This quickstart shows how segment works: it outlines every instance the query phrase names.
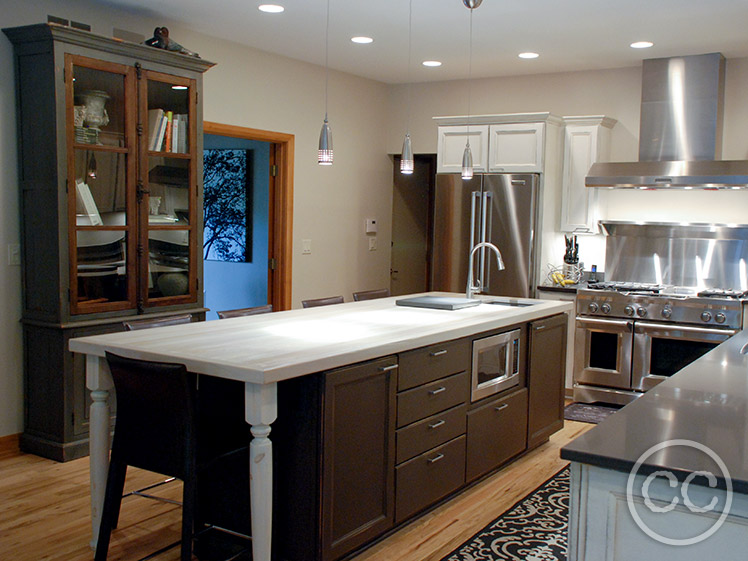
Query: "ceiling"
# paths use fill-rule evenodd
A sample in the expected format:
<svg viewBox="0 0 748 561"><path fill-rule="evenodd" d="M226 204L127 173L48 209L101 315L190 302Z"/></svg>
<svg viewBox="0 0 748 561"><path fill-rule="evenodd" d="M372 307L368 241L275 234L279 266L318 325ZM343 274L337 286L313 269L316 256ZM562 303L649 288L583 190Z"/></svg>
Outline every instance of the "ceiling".
<svg viewBox="0 0 748 561"><path fill-rule="evenodd" d="M485 0L473 13L473 78L637 66L642 59L721 51L727 58L748 57L748 0ZM387 83L424 82L467 78L469 47L469 11L460 0L412 0L412 62L408 70L408 0L330 0L329 67ZM320 65L325 61L325 0L98 0L137 15L178 22L201 33L217 36L263 50ZM261 13L256 7L263 2L279 3L286 8L282 14ZM349 39L356 34L375 38L370 45L353 44ZM628 44L641 40L655 42L650 49L631 49ZM535 51L541 56L533 60L518 59L517 54L524 51ZM444 62L440 68L426 68L420 64L429 58Z"/></svg>

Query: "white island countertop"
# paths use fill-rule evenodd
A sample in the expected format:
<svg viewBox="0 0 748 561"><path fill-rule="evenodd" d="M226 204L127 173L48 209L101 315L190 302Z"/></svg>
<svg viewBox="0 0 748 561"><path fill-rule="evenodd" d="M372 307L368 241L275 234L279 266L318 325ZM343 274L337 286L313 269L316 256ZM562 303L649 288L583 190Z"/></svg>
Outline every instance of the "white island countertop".
<svg viewBox="0 0 748 561"><path fill-rule="evenodd" d="M131 358L182 363L193 372L258 384L265 384L355 363L457 338L504 327L559 313L572 311L572 305L567 302L484 296L478 297L484 301L481 305L457 310L438 310L396 306L395 301L404 297L394 297L220 320L177 325L152 329L75 338L70 341L70 351L103 357L105 350ZM526 302L534 305L513 307L484 303L493 300ZM433 295L460 297L465 295L445 293L427 293Z"/></svg>

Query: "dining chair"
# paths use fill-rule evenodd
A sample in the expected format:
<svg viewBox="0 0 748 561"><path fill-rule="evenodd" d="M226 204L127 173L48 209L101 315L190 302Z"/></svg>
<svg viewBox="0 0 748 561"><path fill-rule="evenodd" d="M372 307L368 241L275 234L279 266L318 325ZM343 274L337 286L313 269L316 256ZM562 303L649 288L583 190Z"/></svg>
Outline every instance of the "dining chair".
<svg viewBox="0 0 748 561"><path fill-rule="evenodd" d="M353 293L353 297L354 301L360 301L369 300L388 297L390 296L390 290L387 288L378 289L356 292Z"/></svg>
<svg viewBox="0 0 748 561"><path fill-rule="evenodd" d="M272 303L267 305L221 311L217 312L219 319L223 319L269 313L273 311Z"/></svg>
<svg viewBox="0 0 748 561"><path fill-rule="evenodd" d="M343 303L344 301L343 296L333 296L329 297L315 299L302 300L302 308L308 308Z"/></svg>
<svg viewBox="0 0 748 561"><path fill-rule="evenodd" d="M125 321L123 323L126 331L130 331L153 328L173 325L190 323L192 320L192 314L181 314L183 315L172 316L141 320Z"/></svg>
<svg viewBox="0 0 748 561"><path fill-rule="evenodd" d="M202 401L198 392L197 376L187 371L185 365L132 359L106 352L106 357L114 384L117 402L117 413L103 508L94 561L106 561L112 529L117 527L128 465L173 477L183 481L181 540L165 549L181 544L181 561L192 561L192 541L196 529L208 528L204 516L197 509L199 487L216 472L216 464L241 455L238 464L248 465L248 438L246 433L233 433L224 425L224 433L213 434L216 428L213 410L201 416ZM242 503L248 503L248 474L245 482L240 482L228 492L234 494L246 486L247 496L242 495L230 497L239 503L239 510L249 510ZM243 407L237 407L237 416L243 414ZM200 392L204 391L202 380L209 377L201 377Z"/></svg>

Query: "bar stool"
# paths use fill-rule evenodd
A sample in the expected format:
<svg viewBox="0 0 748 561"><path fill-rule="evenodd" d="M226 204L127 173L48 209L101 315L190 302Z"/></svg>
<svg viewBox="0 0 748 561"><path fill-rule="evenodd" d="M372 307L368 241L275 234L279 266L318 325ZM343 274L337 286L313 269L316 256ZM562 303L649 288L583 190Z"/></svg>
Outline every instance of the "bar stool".
<svg viewBox="0 0 748 561"><path fill-rule="evenodd" d="M181 548L181 561L192 561L192 540L196 524L199 478L209 478L212 470L217 464L240 454L245 467L248 463L248 439L246 435L214 434L215 425L208 424L210 431L201 426L196 374L187 372L185 365L153 362L126 358L107 352L106 356L115 386L117 405L117 415L104 503L95 557L95 561L106 561L111 533L118 521L127 467L131 466L175 477L183 481ZM171 544L161 552L177 544Z"/></svg>
<svg viewBox="0 0 748 561"><path fill-rule="evenodd" d="M390 290L387 288L378 289L356 292L353 293L353 297L354 301L361 301L382 298L390 296Z"/></svg>
<svg viewBox="0 0 748 561"><path fill-rule="evenodd" d="M216 312L220 320L234 317L240 317L273 312L273 306L269 304L267 305L237 309Z"/></svg>
<svg viewBox="0 0 748 561"><path fill-rule="evenodd" d="M336 304L345 302L342 296L333 296L324 298L303 300L302 303L303 308L317 307L322 306Z"/></svg>

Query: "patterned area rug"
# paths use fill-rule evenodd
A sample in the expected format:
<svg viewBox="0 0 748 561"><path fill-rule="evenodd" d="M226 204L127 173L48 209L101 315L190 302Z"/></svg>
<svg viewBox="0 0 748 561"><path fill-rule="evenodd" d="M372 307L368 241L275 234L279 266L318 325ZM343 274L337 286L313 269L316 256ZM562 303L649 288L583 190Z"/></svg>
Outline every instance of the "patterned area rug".
<svg viewBox="0 0 748 561"><path fill-rule="evenodd" d="M602 421L620 409L620 407L581 403L571 403L565 407L564 417L566 420L577 421L596 424Z"/></svg>
<svg viewBox="0 0 748 561"><path fill-rule="evenodd" d="M542 485L515 504L498 518L446 557L441 561L567 561L567 538L569 499L569 467L567 466Z"/></svg>

